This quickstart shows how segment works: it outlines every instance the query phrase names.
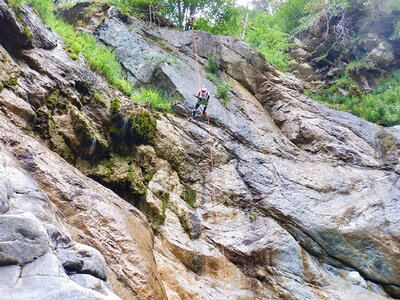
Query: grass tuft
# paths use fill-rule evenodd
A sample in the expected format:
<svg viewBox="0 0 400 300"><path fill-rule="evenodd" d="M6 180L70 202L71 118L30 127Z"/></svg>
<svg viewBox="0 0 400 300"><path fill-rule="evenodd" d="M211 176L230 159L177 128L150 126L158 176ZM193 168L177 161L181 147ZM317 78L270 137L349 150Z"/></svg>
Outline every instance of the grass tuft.
<svg viewBox="0 0 400 300"><path fill-rule="evenodd" d="M156 90L149 88L145 89L139 93L135 94L134 93L131 97L134 102L140 102L149 103L152 107L172 112L171 103L166 97Z"/></svg>

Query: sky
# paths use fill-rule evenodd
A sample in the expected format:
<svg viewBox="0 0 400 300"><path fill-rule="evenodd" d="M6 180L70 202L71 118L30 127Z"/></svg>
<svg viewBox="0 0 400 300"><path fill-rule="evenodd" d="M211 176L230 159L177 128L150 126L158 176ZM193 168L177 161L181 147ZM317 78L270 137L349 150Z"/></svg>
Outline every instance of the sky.
<svg viewBox="0 0 400 300"><path fill-rule="evenodd" d="M236 2L238 5L245 6L246 8L248 0L236 0Z"/></svg>

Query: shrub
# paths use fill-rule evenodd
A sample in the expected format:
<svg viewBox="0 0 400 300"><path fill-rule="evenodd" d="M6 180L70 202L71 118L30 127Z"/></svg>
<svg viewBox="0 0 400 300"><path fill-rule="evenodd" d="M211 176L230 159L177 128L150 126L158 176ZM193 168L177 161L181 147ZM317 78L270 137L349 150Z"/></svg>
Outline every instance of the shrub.
<svg viewBox="0 0 400 300"><path fill-rule="evenodd" d="M211 54L211 52L208 56L208 63L205 67L208 72L212 73L217 74L219 70L219 66L218 62L219 58L217 54Z"/></svg>
<svg viewBox="0 0 400 300"><path fill-rule="evenodd" d="M230 82L222 83L221 82L219 78L215 75L210 73L206 73L206 78L208 79L215 84L217 88L217 92L216 97L221 100L222 104L226 107L227 107L229 102L229 98L228 93L232 86Z"/></svg>
<svg viewBox="0 0 400 300"><path fill-rule="evenodd" d="M356 115L362 117L368 121L388 125L395 125L400 124L400 70L396 70L390 77L383 79L375 90L371 91L361 91L355 83L355 82L346 76L339 79L336 84L332 85L329 89L321 90L317 94L311 95L314 99L323 103L332 108L351 112ZM349 95L345 96L338 94L336 90L340 87L352 91Z"/></svg>
<svg viewBox="0 0 400 300"><path fill-rule="evenodd" d="M228 82L224 84L217 83L217 92L216 97L221 100L222 104L226 107L228 106L229 100L228 93L232 87L231 83L229 82Z"/></svg>

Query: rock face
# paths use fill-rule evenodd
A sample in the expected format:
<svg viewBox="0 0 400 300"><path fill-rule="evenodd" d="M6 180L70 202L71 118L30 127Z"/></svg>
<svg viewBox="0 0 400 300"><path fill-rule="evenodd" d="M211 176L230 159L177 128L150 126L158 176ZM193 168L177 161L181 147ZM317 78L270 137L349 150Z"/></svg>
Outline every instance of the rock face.
<svg viewBox="0 0 400 300"><path fill-rule="evenodd" d="M54 206L35 180L24 171L20 167L12 154L4 151L2 146L0 151L1 169L1 184L5 189L5 198L9 208L1 212L0 219L0 276L1 280L0 289L2 299L61 299L83 297L89 299L119 299L112 291L107 288L101 293L91 286L76 283L69 277L70 271L62 265L55 254L59 248L67 247L71 239L66 230L66 223L60 219ZM88 272L83 269L74 271L74 273L90 273L91 280L98 280L102 281L107 279L106 265L102 256L98 253L101 258L97 267L104 273ZM87 251L97 251L89 246L80 246L87 247ZM87 258L83 258L84 262L92 263Z"/></svg>
<svg viewBox="0 0 400 300"><path fill-rule="evenodd" d="M201 66L200 78L210 89L209 122L203 116L189 122L186 117L193 107L198 86L192 33L165 28L155 32L133 18L125 16L110 8L109 17L100 22L94 32L98 39L113 48L123 67L131 73L130 80L135 85L156 85L172 96L183 99L174 105L175 113L143 113L145 106L135 103L111 87L99 76L87 68L83 56L74 61L66 54L60 37L46 29L43 34L54 37L54 48L10 47L11 40L1 42L2 66L18 80L9 83L9 75L1 77L0 154L0 223L14 230L0 230L0 293L9 299L39 298L58 299L112 299L118 296L124 299L307 299L386 299L399 296L400 286L400 225L399 127L383 128L346 113L330 110L302 95L299 81L275 70L245 43L229 37L217 37L201 31L195 32ZM218 54L219 81L232 83L227 108L216 98L217 86L206 78L205 66L209 54ZM153 143L131 141L131 119L144 114L149 122L157 116L157 129ZM142 75L142 53L149 50L159 55L156 63L146 64L146 80ZM0 0L2 16L11 9ZM24 5L23 10L32 19L37 17ZM19 22L1 17L2 24ZM115 295L109 288L106 278L111 282ZM210 149L214 168L210 170ZM37 113L33 124L31 110ZM126 40L136 42L130 48ZM131 61L133 56L139 59L137 64ZM86 176L97 179L107 188ZM69 160L70 164L51 150Z"/></svg>
<svg viewBox="0 0 400 300"><path fill-rule="evenodd" d="M313 24L298 32L293 40L295 45L289 53L296 62L289 66L294 75L316 87L322 84L329 86L336 82L337 78L345 75L352 79L362 89L366 90L375 88L380 80L385 74L382 70L390 71L398 69L400 65L399 38L396 28L398 21L399 10L390 5L391 1L371 2L360 6L361 2L353 1L344 9L338 7L335 13L326 9L313 20Z"/></svg>

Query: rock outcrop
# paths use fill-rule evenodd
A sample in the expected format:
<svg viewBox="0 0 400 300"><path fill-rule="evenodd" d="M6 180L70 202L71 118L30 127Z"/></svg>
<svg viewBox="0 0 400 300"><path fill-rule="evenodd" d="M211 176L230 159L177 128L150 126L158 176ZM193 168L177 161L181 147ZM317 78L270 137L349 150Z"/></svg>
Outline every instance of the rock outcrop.
<svg viewBox="0 0 400 300"><path fill-rule="evenodd" d="M110 7L108 16L98 24L90 23L98 40L112 48L132 83L137 86L157 86L179 101L174 102L175 113L157 113L147 106L133 102L89 69L83 56L73 61L64 49L62 38L43 26L43 36L50 37L52 47L30 46L12 47L11 35L1 36L1 90L0 135L1 146L0 185L0 253L0 294L22 298L29 289L31 300L47 294L49 299L93 298L154 299L244 299L386 299L400 295L399 245L400 225L399 127L385 128L364 121L347 113L330 110L304 96L299 81L277 71L245 43L229 37L217 37L199 30L195 33L201 65L206 65L209 54L217 54L220 71L216 76L220 83L230 82L229 103L225 106L216 98L217 86L201 67L201 82L207 84L212 96L209 107L209 124L203 116L189 122L186 117L195 103L193 97L198 87L192 33L166 28L154 30ZM139 117L158 127L142 139L132 133L132 121ZM18 19L0 17L2 28L18 28ZM22 15L42 26L34 12L22 4ZM0 0L0 16L11 15L13 10ZM142 54L149 50L154 53L151 60ZM210 145L213 158L213 174L210 169ZM211 196L215 187L215 204ZM111 292L108 279L116 295Z"/></svg>
<svg viewBox="0 0 400 300"><path fill-rule="evenodd" d="M366 3L351 1L344 9L339 6L334 10L327 9L317 15L313 21L299 30L293 39L294 46L290 52L291 57L296 61L289 67L293 74L315 87L323 85L330 86L336 82L338 78L345 75L352 79L360 89L367 90L375 88L380 80L389 72L398 69L400 65L399 39L398 24L399 9L392 5L390 1L373 1ZM352 91L350 86L341 88L340 93L345 94Z"/></svg>

